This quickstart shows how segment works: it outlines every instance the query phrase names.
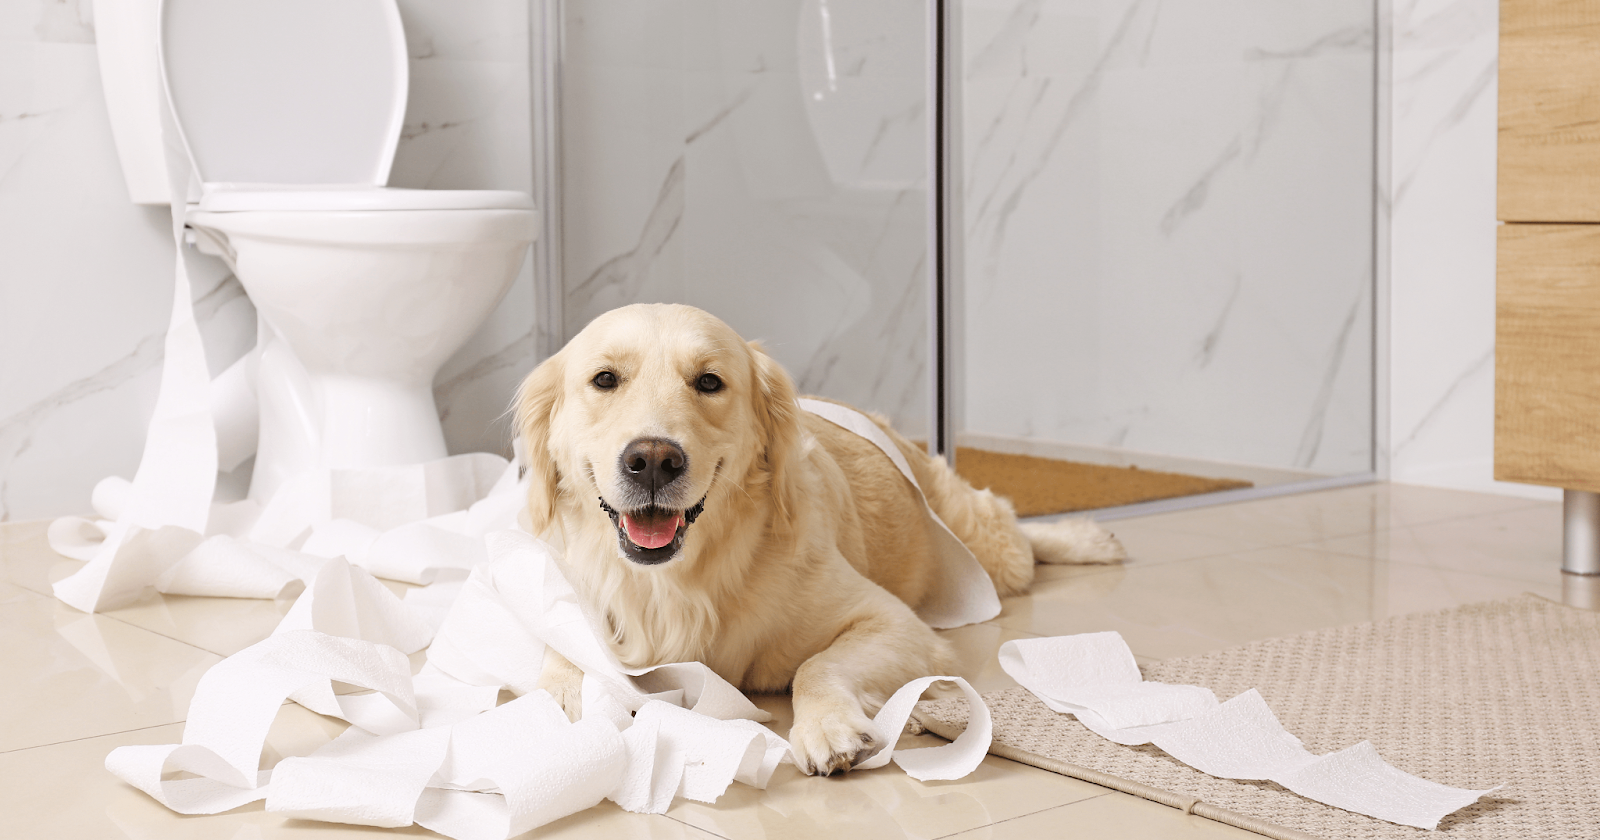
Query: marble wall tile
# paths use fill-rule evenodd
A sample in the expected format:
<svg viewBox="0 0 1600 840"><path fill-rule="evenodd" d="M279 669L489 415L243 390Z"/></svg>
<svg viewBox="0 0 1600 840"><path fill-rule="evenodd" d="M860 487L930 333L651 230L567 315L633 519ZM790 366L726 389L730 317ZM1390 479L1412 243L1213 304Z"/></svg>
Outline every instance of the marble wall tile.
<svg viewBox="0 0 1600 840"><path fill-rule="evenodd" d="M1392 211L1391 275L1390 396L1391 475L1395 481L1551 498L1560 491L1493 481L1493 428L1496 138L1498 5L1495 0L1395 1L1393 22L1392 173L1384 195Z"/></svg>
<svg viewBox="0 0 1600 840"><path fill-rule="evenodd" d="M154 400L170 303L174 254L166 210L130 204L114 150L99 81L92 17L87 0L0 3L0 522L86 511L92 484L108 474L132 475L142 449L145 425ZM527 4L508 0L401 0L411 55L413 90L392 183L403 187L526 189L530 187ZM501 415L516 381L532 365L533 279L527 268L497 312L442 372L435 388L452 451L509 449ZM213 370L218 370L253 344L255 318L247 298L219 261L191 254L197 309Z"/></svg>
<svg viewBox="0 0 1600 840"><path fill-rule="evenodd" d="M966 429L972 432L1330 473L1364 472L1371 464L1372 13L1369 2L1299 4L1125 0L970 0L964 4L966 192Z"/></svg>
<svg viewBox="0 0 1600 840"><path fill-rule="evenodd" d="M563 103L565 318L568 337L602 311L632 302L681 302L703 307L725 319L746 337L762 339L804 389L888 413L910 435L927 433L926 185L924 4L910 0L883 0L868 4L813 0L740 5L694 0L567 0Z"/></svg>

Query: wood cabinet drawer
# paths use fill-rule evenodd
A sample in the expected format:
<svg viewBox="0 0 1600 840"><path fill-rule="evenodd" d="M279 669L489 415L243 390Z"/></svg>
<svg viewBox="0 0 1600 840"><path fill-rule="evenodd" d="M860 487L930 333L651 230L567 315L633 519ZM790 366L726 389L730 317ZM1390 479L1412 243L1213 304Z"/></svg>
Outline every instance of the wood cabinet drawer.
<svg viewBox="0 0 1600 840"><path fill-rule="evenodd" d="M1600 225L1505 224L1499 228L1496 327L1495 438L1495 479L1600 492Z"/></svg>
<svg viewBox="0 0 1600 840"><path fill-rule="evenodd" d="M1501 220L1528 222L1600 222L1600 0L1503 0L1501 7L1499 78L1499 142L1498 215Z"/></svg>

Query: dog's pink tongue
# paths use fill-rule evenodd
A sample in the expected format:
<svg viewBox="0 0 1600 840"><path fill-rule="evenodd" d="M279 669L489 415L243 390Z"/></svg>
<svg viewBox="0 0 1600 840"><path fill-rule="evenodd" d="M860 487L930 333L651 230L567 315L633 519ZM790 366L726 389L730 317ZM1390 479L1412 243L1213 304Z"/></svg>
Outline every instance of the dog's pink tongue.
<svg viewBox="0 0 1600 840"><path fill-rule="evenodd" d="M641 521L630 515L624 514L622 520L629 539L637 546L648 549L660 548L671 543L683 518L681 514L669 516L652 516L646 521Z"/></svg>

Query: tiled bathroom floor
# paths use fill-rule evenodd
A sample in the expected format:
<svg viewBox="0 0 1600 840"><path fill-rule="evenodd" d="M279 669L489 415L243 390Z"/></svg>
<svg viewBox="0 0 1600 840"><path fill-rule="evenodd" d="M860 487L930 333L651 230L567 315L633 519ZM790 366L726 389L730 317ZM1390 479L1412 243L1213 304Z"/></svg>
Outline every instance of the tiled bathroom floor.
<svg viewBox="0 0 1600 840"><path fill-rule="evenodd" d="M992 622L945 632L962 651L964 675L983 692L1013 685L996 663L995 650L1007 638L1119 630L1143 662L1188 655L1281 635L1531 592L1557 600L1595 599L1587 582L1560 576L1560 504L1398 485L1379 484L1111 522L1133 557L1124 567L1042 567L1032 595L1011 599ZM0 835L61 840L220 838L254 840L437 835L419 828L388 830L283 820L257 804L212 817L179 817L113 777L101 765L107 753L118 745L177 743L191 692L208 666L270 633L288 603L167 596L103 615L84 615L51 598L49 584L79 566L47 548L43 522L0 525ZM765 792L735 784L715 806L678 801L664 817L627 814L608 802L527 835L566 838L1032 838L1212 838L1256 836L1157 804L990 756L975 774L957 782L919 783L892 766L837 778L805 778L785 764ZM266 762L316 749L345 726L289 703L278 717L267 747ZM787 732L787 699L769 696L758 701L778 714L778 732ZM937 743L931 735L903 741Z"/></svg>

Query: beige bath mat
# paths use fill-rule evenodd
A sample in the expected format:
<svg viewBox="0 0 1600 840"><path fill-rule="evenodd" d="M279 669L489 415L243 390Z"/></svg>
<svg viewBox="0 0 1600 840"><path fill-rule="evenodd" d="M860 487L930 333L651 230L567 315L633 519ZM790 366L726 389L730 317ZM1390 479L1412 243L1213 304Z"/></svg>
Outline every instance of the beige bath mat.
<svg viewBox="0 0 1600 840"><path fill-rule="evenodd" d="M1144 470L1134 467L1114 467L962 447L957 450L957 472L979 489L989 489L1012 500L1020 516L1036 516L1104 508L1252 486L1250 482L1227 479L1214 479L1184 474Z"/></svg>
<svg viewBox="0 0 1600 840"><path fill-rule="evenodd" d="M1309 801L1274 784L1215 779L1180 763L1153 746L1123 747L1098 737L1069 716L1055 714L1022 688L985 695L995 720L995 754L1139 795L1271 836L1342 838L1600 838L1600 614L1566 607L1530 594L1516 598L1259 642L1224 651L1167 661L1144 669L1145 679L1209 687L1223 700L1255 686L1284 725L1314 753L1325 754L1367 739L1392 766L1441 784L1479 789L1502 785L1502 789L1446 818L1435 833L1379 821ZM932 732L950 738L966 727L966 706L960 699L919 703L916 717Z"/></svg>

